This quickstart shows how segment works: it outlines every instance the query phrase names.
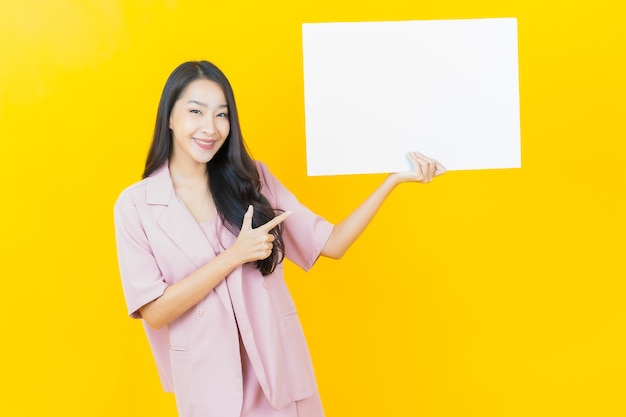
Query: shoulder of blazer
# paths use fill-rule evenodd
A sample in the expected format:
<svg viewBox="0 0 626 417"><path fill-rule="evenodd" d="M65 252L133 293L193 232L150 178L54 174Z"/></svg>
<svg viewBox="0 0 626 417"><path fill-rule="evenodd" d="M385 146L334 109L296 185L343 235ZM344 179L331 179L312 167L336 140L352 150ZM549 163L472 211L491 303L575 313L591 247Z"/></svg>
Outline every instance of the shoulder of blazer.
<svg viewBox="0 0 626 417"><path fill-rule="evenodd" d="M171 179L167 162L147 178L145 179L146 189L146 203L153 205L168 205L173 199L175 194L173 184Z"/></svg>
<svg viewBox="0 0 626 417"><path fill-rule="evenodd" d="M175 193L171 179L169 175L169 171L166 163L164 166L155 171L152 175L125 188L120 194L115 204L117 206L126 204L139 205L169 205L175 197Z"/></svg>
<svg viewBox="0 0 626 417"><path fill-rule="evenodd" d="M274 205L276 204L275 186L273 177L268 168L266 164L260 161L255 160L256 167L263 187L262 188L267 197L269 197L270 203Z"/></svg>

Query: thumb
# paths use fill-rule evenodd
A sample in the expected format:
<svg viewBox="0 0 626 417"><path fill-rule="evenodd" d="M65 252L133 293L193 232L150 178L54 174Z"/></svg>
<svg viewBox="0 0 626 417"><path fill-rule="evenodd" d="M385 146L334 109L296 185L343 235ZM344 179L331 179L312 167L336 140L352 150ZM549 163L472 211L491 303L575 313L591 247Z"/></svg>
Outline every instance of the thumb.
<svg viewBox="0 0 626 417"><path fill-rule="evenodd" d="M247 230L251 230L252 228L252 224L253 212L254 210L252 205L249 205L249 206L244 216L241 231Z"/></svg>

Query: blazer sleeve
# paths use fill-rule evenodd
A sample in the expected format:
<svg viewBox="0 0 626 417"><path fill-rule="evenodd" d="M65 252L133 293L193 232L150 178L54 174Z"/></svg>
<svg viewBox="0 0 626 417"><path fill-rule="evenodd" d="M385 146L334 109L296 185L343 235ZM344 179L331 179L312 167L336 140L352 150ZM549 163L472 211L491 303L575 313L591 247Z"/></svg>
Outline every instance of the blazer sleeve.
<svg viewBox="0 0 626 417"><path fill-rule="evenodd" d="M164 279L153 254L141 220L140 212L137 202L133 201L132 195L128 192L123 192L118 199L114 207L114 221L118 261L123 288L129 315L133 318L142 318L138 309L162 295L168 285Z"/></svg>
<svg viewBox="0 0 626 417"><path fill-rule="evenodd" d="M301 203L297 199L277 178L272 175L265 164L257 161L257 165L264 188L264 192L274 207L284 211L289 211L293 213L284 221L283 236L286 257L303 269L307 271L314 265L333 230L334 226L322 217L314 213Z"/></svg>

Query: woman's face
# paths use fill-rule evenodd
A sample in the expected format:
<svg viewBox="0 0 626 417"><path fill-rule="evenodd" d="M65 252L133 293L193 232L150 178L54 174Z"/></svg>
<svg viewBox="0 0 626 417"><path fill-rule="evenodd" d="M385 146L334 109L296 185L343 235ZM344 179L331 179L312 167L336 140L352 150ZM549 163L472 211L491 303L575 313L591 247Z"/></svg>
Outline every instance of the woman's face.
<svg viewBox="0 0 626 417"><path fill-rule="evenodd" d="M197 79L188 85L174 105L169 120L169 127L172 133L173 143L173 149L170 163L197 164L205 164L210 161L223 145L230 131L227 102L221 87L216 82L205 79Z"/></svg>

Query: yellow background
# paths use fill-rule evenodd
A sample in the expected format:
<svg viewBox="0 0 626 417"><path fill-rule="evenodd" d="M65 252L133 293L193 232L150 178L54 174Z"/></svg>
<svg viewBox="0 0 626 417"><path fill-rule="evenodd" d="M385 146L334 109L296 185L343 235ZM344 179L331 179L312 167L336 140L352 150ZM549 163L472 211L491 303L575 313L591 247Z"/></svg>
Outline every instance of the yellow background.
<svg viewBox="0 0 626 417"><path fill-rule="evenodd" d="M139 179L151 136L159 94L170 70L186 59L209 59L227 73L236 91L245 136L255 158L263 160L303 202L332 221L339 221L384 178L380 175L306 178L301 38L302 22L365 21L501 17L518 17L523 169L453 172L427 186L405 185L393 194L370 227L342 261L323 260L307 275L289 264L288 277L307 334L328 416L626 416L625 295L624 154L626 150L625 7L622 1L479 0L405 1L338 0L250 1L13 0L0 4L0 97L2 213L0 217L2 282L0 293L1 375L0 416L175 416L174 398L162 392L140 323L127 318L117 269L111 207L122 188Z"/></svg>

